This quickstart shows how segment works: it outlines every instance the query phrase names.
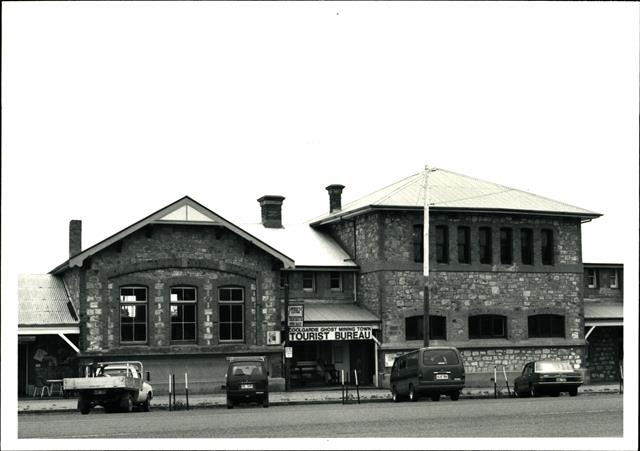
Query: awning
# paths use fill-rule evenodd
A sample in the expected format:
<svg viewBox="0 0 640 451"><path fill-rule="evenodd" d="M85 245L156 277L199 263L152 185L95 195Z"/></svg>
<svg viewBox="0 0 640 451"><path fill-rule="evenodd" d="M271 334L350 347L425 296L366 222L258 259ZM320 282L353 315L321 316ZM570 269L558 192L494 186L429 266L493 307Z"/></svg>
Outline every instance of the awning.
<svg viewBox="0 0 640 451"><path fill-rule="evenodd" d="M623 326L623 303L609 304L593 304L585 303L584 309L585 311L585 326Z"/></svg>
<svg viewBox="0 0 640 451"><path fill-rule="evenodd" d="M304 324L314 323L313 325L327 324L336 325L340 324L363 325L376 325L380 323L380 319L374 314L368 310L353 303L316 303L309 301L304 304Z"/></svg>

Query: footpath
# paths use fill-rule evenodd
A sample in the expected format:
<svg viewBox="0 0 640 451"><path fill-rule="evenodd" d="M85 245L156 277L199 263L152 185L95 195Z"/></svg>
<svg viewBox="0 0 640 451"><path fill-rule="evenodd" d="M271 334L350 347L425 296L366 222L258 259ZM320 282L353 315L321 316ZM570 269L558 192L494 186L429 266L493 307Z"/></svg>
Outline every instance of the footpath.
<svg viewBox="0 0 640 451"><path fill-rule="evenodd" d="M342 390L306 390L283 392L270 392L269 397L270 405L328 404L342 402ZM28 414L75 411L77 407L77 398L46 397L42 398L18 398L18 414ZM189 409L222 407L226 407L226 397L224 393L217 393L213 394L189 394ZM361 388L359 392L360 402L391 402L391 397L389 389ZM619 384L603 384L601 385L584 385L579 388L579 394L619 393ZM470 387L463 389L460 399L494 398L494 389L489 387L475 388ZM169 399L166 395L153 398L152 409L169 409ZM186 410L185 393L176 393L177 410ZM355 388L350 388L348 402L352 404L357 402L357 396ZM502 388L497 392L498 398L507 398L509 394L506 388Z"/></svg>

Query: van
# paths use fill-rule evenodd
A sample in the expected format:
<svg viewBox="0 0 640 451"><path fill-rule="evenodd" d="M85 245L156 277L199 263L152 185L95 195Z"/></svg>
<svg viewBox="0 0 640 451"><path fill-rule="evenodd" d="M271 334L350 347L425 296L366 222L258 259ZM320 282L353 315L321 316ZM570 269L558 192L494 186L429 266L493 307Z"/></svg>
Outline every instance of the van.
<svg viewBox="0 0 640 451"><path fill-rule="evenodd" d="M244 356L239 357L228 357L229 365L225 377L225 384L221 388L226 391L226 396L227 408L232 409L236 403L245 402L256 402L266 408L269 406L268 379L268 374L266 357Z"/></svg>
<svg viewBox="0 0 640 451"><path fill-rule="evenodd" d="M447 395L454 401L458 400L465 383L465 372L460 352L454 347L436 346L438 347L427 347L401 355L395 359L390 376L390 387L393 401L397 402L405 398L411 401L415 401L421 396L428 396L434 401L439 401L441 395Z"/></svg>

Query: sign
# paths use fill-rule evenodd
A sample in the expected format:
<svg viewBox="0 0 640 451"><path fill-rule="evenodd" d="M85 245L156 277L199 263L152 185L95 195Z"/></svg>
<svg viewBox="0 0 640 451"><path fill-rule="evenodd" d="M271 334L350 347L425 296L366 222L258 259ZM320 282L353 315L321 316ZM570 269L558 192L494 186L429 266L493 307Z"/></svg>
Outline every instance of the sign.
<svg viewBox="0 0 640 451"><path fill-rule="evenodd" d="M313 327L291 327L289 331L289 341L323 341L346 340L369 340L373 338L372 326L315 326Z"/></svg>
<svg viewBox="0 0 640 451"><path fill-rule="evenodd" d="M287 323L289 327L303 327L304 311L304 305L292 305L288 307L288 323Z"/></svg>
<svg viewBox="0 0 640 451"><path fill-rule="evenodd" d="M267 345L279 345L281 342L281 338L280 331L274 330L272 331L267 331Z"/></svg>
<svg viewBox="0 0 640 451"><path fill-rule="evenodd" d="M291 347L285 347L285 358L292 358L293 356L293 348Z"/></svg>

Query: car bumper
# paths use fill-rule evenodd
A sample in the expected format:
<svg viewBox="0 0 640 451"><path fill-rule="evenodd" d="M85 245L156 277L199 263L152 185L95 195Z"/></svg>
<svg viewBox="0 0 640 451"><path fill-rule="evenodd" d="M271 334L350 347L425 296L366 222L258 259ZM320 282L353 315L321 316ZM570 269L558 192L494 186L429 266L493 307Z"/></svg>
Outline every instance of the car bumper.
<svg viewBox="0 0 640 451"><path fill-rule="evenodd" d="M578 387L582 385L582 382L561 382L552 381L548 382L537 382L533 384L537 389L542 390L567 391Z"/></svg>
<svg viewBox="0 0 640 451"><path fill-rule="evenodd" d="M435 392L446 392L459 391L464 388L464 381L456 381L451 380L447 381L419 381L419 385L417 387L417 391L422 393Z"/></svg>
<svg viewBox="0 0 640 451"><path fill-rule="evenodd" d="M263 390L250 391L244 390L228 390L227 393L227 398L234 400L241 400L262 399L268 397L268 392Z"/></svg>

